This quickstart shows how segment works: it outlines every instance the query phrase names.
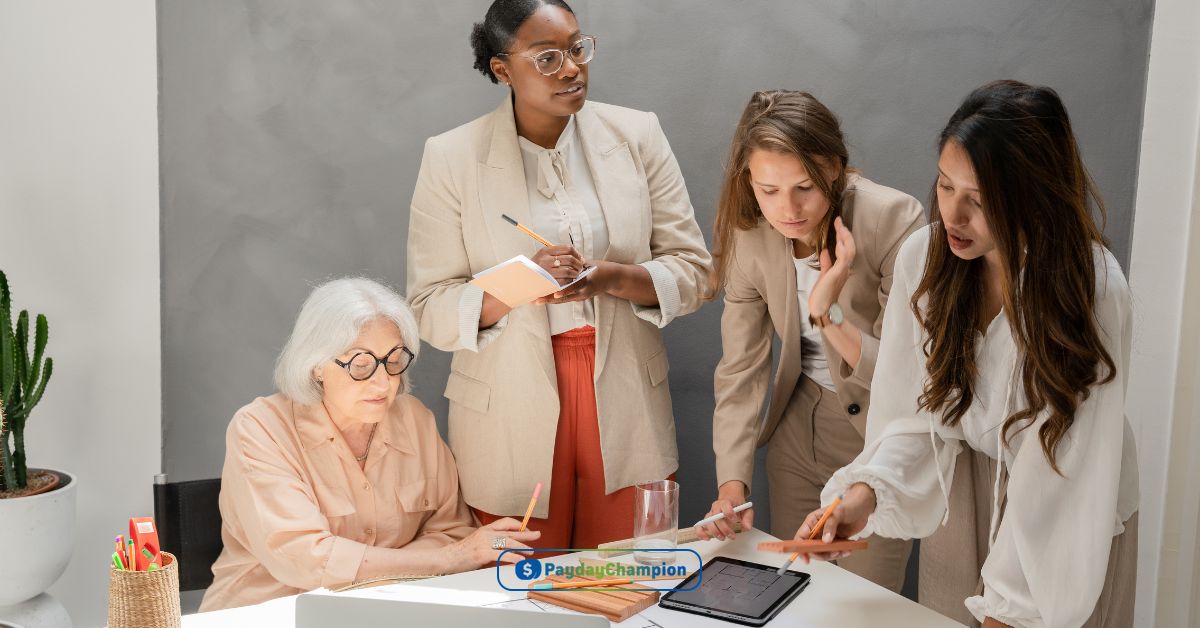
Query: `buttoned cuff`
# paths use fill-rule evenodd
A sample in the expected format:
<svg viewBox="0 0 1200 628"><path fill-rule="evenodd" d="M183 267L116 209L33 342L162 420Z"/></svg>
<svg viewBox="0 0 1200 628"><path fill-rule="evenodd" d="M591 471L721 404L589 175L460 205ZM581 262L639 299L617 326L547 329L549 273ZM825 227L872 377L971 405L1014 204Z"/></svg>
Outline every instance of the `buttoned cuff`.
<svg viewBox="0 0 1200 628"><path fill-rule="evenodd" d="M333 536L333 547L325 564L321 579L321 586L328 588L354 581L365 556L367 545L344 537Z"/></svg>
<svg viewBox="0 0 1200 628"><path fill-rule="evenodd" d="M671 271L663 264L653 260L638 264L649 272L658 301L658 306L643 306L631 303L636 316L661 328L665 326L679 314L681 303L677 282Z"/></svg>
<svg viewBox="0 0 1200 628"><path fill-rule="evenodd" d="M479 329L479 321L482 309L484 291L476 286L468 284L464 287L459 303L459 342L460 348L475 352L480 351L493 341L505 328L508 322L509 314L504 316L492 326L486 329Z"/></svg>

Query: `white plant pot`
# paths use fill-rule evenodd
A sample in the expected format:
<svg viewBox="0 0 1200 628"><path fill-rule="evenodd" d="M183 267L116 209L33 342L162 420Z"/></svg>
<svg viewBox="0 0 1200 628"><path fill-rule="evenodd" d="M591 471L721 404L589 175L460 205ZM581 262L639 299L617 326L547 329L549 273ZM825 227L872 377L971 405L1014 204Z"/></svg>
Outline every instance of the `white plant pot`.
<svg viewBox="0 0 1200 628"><path fill-rule="evenodd" d="M52 491L28 497L0 499L0 537L3 541L3 567L0 571L0 606L14 605L43 593L62 575L72 556L76 517L76 496L78 481L72 474L52 469L66 482Z"/></svg>

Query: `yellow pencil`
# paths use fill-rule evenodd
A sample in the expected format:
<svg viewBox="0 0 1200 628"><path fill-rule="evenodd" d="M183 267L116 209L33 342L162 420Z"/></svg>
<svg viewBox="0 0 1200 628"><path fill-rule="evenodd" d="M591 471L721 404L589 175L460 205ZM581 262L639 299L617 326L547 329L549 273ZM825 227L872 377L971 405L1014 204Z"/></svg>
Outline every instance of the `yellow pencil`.
<svg viewBox="0 0 1200 628"><path fill-rule="evenodd" d="M529 520L533 511L543 485L540 481L536 486L522 521L519 531L525 531Z"/></svg>
<svg viewBox="0 0 1200 628"><path fill-rule="evenodd" d="M841 497L837 496L826 509L808 537L810 540L815 539L819 536L823 527L831 515L833 511L841 502ZM789 558L777 571L778 575L783 575L794 561L799 558L801 552L795 552Z"/></svg>

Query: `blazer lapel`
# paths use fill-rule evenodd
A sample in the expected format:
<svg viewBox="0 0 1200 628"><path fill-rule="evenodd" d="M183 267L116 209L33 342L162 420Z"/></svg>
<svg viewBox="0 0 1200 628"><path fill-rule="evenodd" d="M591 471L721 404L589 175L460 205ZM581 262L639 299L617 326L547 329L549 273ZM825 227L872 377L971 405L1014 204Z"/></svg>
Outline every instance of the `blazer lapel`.
<svg viewBox="0 0 1200 628"><path fill-rule="evenodd" d="M634 162L627 143L614 136L597 114L589 102L576 115L576 123L598 198L608 228L609 246L600 258L627 264L645 261L637 259L638 252L649 238L642 230L642 225L650 211L648 200L643 198L641 176ZM593 300L596 315L597 331L596 378L600 376L605 364L617 307L623 305L615 298L599 297Z"/></svg>
<svg viewBox="0 0 1200 628"><path fill-rule="evenodd" d="M502 218L504 213L523 224L530 223L529 196L513 113L511 98L507 97L491 116L492 130L485 161L478 163L478 200L497 264L521 253L532 258L542 246L537 242ZM548 315L544 306L525 305L521 308L529 324L527 331L539 339L545 339L546 350L537 352L541 366L551 386L558 388L552 351L550 347Z"/></svg>
<svg viewBox="0 0 1200 628"><path fill-rule="evenodd" d="M779 298L783 299L784 307L784 320L782 326L777 326L781 333L781 348L779 378L776 384L776 405L781 409L790 399L802 370L801 365L801 343L802 333L797 288L797 275L791 241L777 234L773 234L775 243L771 248L778 253L768 256L768 262L775 266L784 270L782 281L773 282Z"/></svg>

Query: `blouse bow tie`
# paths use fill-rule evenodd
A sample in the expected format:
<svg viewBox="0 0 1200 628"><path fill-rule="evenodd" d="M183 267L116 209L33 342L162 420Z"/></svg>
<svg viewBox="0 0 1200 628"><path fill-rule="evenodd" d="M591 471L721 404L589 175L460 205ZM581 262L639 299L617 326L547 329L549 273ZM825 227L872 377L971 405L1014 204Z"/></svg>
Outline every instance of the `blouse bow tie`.
<svg viewBox="0 0 1200 628"><path fill-rule="evenodd" d="M543 150L538 155L538 180L537 187L539 192L547 198L553 198L558 190L564 187L563 176L563 168L561 153L557 150Z"/></svg>

